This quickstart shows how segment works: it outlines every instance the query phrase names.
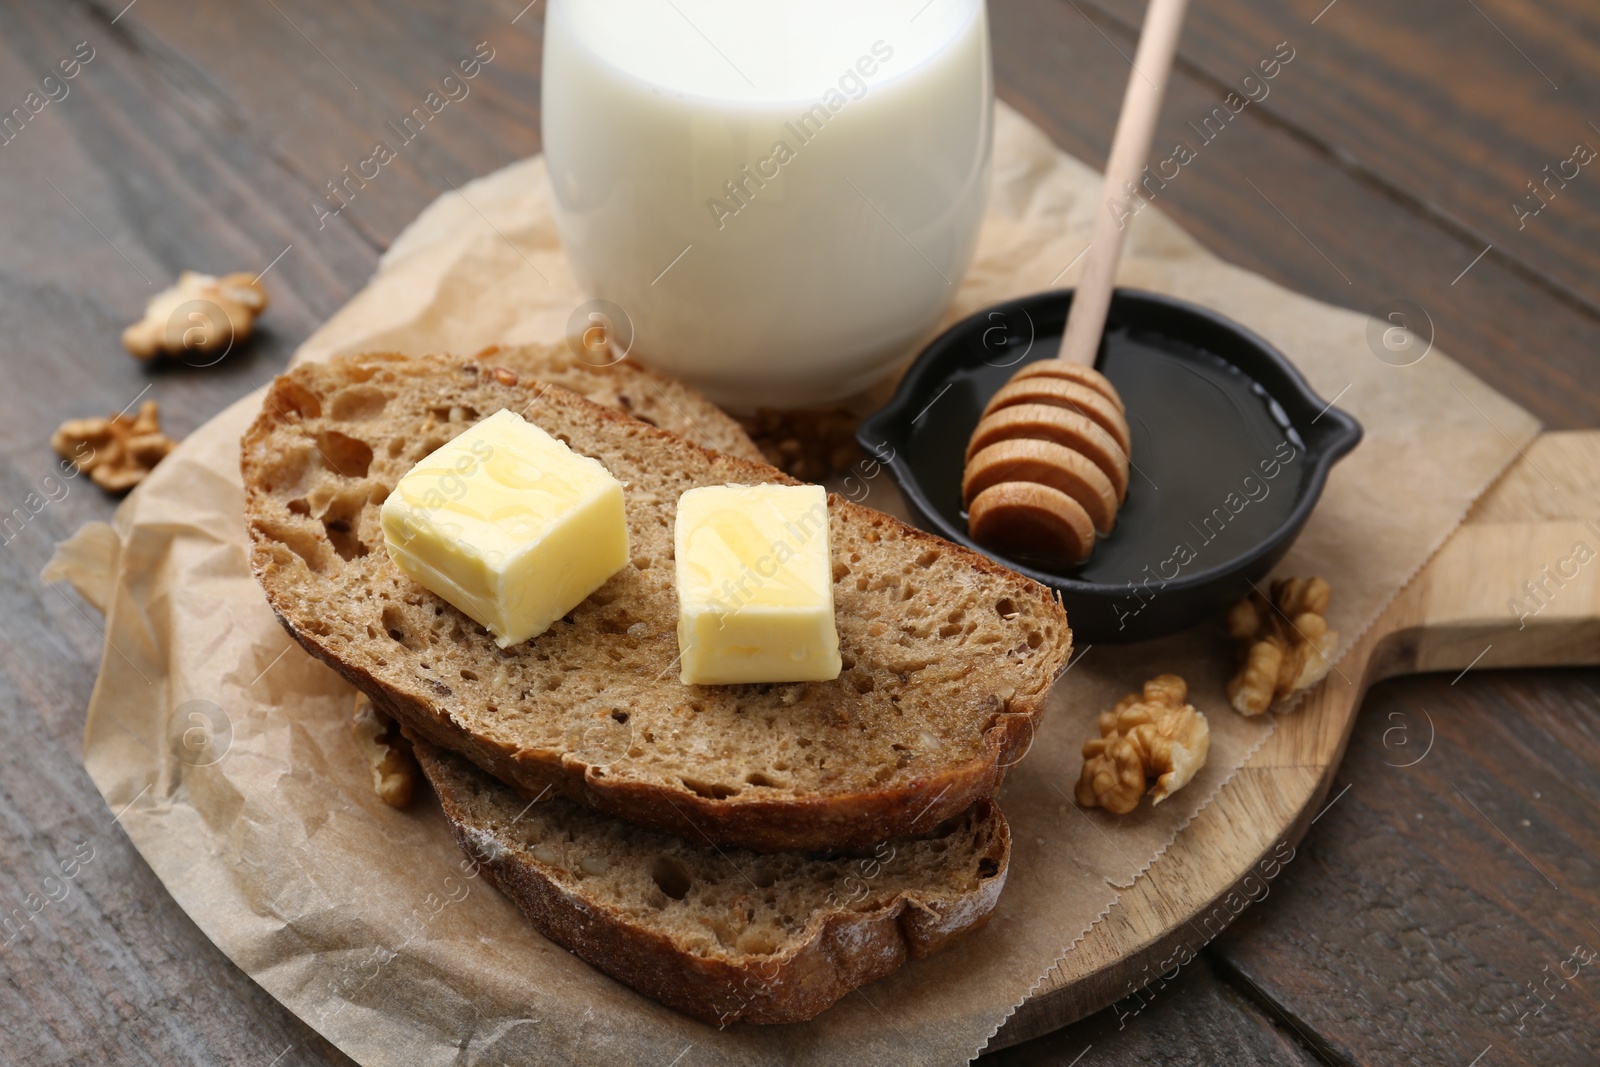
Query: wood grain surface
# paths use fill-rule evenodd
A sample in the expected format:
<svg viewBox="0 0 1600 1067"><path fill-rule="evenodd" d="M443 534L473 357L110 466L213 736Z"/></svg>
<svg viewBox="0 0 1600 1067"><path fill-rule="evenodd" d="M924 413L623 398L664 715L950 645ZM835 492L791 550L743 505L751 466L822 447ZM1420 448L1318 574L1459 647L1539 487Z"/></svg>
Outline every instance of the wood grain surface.
<svg viewBox="0 0 1600 1067"><path fill-rule="evenodd" d="M1574 546L1587 545L1591 563L1600 523L1600 431L1564 431L1536 439L1475 506L1467 521L1344 656L1334 674L1289 716L1130 890L1121 895L1109 921L1099 924L1058 966L991 1044L998 1048L1028 1034L1050 1032L1110 1003L1120 1020L1139 1013L1151 982L1162 988L1253 902L1270 898L1273 883L1291 867L1305 832L1345 796L1332 788L1362 697L1369 685L1387 678L1439 669L1458 674L1499 665L1600 664L1600 571L1586 568ZM1431 756L1439 730L1426 707L1390 716L1383 736L1393 768L1411 770ZM1581 902L1594 867L1585 865L1564 885L1519 852L1552 888ZM1527 581L1544 582L1543 605L1518 617L1507 609ZM1595 778L1581 751L1552 767L1552 777ZM1525 1033L1527 1021L1501 1001L1483 1023L1499 1019ZM1576 959L1563 957L1568 978L1577 978L1591 953L1575 947ZM1463 785L1451 784L1461 798L1505 836ZM1576 786L1580 798L1600 800L1600 791ZM1600 1016L1587 1026L1600 1040Z"/></svg>
<svg viewBox="0 0 1600 1067"><path fill-rule="evenodd" d="M542 4L472 0L456 4L87 2L0 5L0 114L18 106L83 41L94 50L63 98L46 104L0 147L0 499L9 512L34 494L46 503L0 543L0 905L38 912L0 951L0 1062L27 1064L349 1063L239 972L194 928L124 839L79 764L79 735L101 645L97 617L73 595L37 580L54 542L113 506L83 479L50 484L49 432L64 418L117 411L142 395L160 400L167 426L180 437L283 366L296 343L359 288L392 236L440 192L537 150ZM1382 684L1369 692L1325 812L1261 901L1155 993L992 1057L1027 1064L1261 1063L1586 1064L1595 1060L1596 971L1552 979L1578 943L1600 948L1595 864L1600 671L1496 671L1479 668ZM1440 346L1556 427L1594 427L1600 392L1599 172L1587 166L1521 227L1511 205L1582 140L1600 149L1597 12L1576 0L1417 0L1401 6L1369 0L1194 0L1157 143L1185 134L1283 40L1296 51L1263 100L1248 105L1155 201L1219 255L1324 300L1367 311L1407 299L1426 310ZM997 0L991 7L998 90L1070 152L1103 163L1142 7L1136 0ZM211 369L148 372L120 352L116 335L179 269L262 271L274 302L257 337ZM465 100L451 104L335 217L320 221L311 204L481 41L495 53ZM1438 733L1428 758L1402 769L1421 733L1424 708Z"/></svg>

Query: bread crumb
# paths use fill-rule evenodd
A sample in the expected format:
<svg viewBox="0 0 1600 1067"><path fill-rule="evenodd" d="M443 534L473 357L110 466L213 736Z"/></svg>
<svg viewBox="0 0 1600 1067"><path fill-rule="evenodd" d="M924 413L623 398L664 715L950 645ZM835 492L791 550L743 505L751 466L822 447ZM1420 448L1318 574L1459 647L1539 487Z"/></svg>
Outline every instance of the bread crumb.
<svg viewBox="0 0 1600 1067"><path fill-rule="evenodd" d="M392 720L375 708L365 694L356 694L353 708L352 733L370 767L374 791L390 808L403 809L410 804L420 772L408 742Z"/></svg>

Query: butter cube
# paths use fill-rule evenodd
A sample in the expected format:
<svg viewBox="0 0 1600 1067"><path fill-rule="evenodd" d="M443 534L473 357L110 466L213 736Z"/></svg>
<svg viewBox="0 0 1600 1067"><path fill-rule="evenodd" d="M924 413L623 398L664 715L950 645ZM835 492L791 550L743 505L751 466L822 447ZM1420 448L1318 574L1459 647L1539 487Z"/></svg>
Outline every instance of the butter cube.
<svg viewBox="0 0 1600 1067"><path fill-rule="evenodd" d="M679 611L680 679L685 685L830 680L839 676L841 665L834 615L826 493L820 486L734 485L691 489L679 498L675 530L675 556Z"/></svg>
<svg viewBox="0 0 1600 1067"><path fill-rule="evenodd" d="M630 559L622 486L597 460L579 455L513 411L503 410L484 419L419 462L402 477L381 508L381 523L390 557L404 573L484 626L502 648L533 638L580 603Z"/></svg>

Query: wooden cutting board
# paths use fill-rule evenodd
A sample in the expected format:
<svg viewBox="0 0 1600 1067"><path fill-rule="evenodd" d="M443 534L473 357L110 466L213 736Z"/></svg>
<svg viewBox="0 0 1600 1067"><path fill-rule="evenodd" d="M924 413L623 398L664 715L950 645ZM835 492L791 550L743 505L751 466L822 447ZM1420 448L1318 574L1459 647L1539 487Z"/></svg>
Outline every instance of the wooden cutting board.
<svg viewBox="0 0 1600 1067"><path fill-rule="evenodd" d="M1408 673L1600 664L1600 430L1542 434L1482 498L1427 566L1403 590L1301 707L1281 719L1274 733L1059 965L991 1040L989 1050L1016 1044L1076 1021L1130 996L1164 974L1169 978L1233 920L1281 871L1324 805L1367 688L1378 681ZM1398 761L1421 760L1426 739L1419 737Z"/></svg>

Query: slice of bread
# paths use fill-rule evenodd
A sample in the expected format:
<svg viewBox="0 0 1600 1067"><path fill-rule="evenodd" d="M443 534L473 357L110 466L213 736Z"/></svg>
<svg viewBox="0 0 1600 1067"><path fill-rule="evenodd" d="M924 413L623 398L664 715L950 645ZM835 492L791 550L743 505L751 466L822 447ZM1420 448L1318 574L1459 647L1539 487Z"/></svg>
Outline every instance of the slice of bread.
<svg viewBox="0 0 1600 1067"><path fill-rule="evenodd" d="M541 933L619 981L676 1010L721 1027L735 1021L777 1023L809 1020L854 988L889 975L907 958L923 958L986 923L1005 881L1010 851L1009 829L996 804L986 799L920 838L886 842L864 855L768 853L698 847L549 795L533 804L464 758L419 741L415 754L439 798L460 847L488 879L517 904Z"/></svg>
<svg viewBox="0 0 1600 1067"><path fill-rule="evenodd" d="M1062 607L1044 587L973 553L834 496L829 502L836 615L845 670L834 682L686 687L677 680L677 611L672 555L675 503L684 490L703 485L792 481L772 468L706 450L554 387L498 375L481 362L378 356L300 367L275 381L242 444L252 568L288 632L414 733L465 756L532 797L544 787L630 821L702 841L769 851L861 848L937 825L995 792L1005 771L1030 746L1050 683L1067 663L1071 639ZM504 651L472 620L404 576L388 558L378 521L379 505L411 465L479 419L503 408L515 410L605 466L625 484L633 561L545 634Z"/></svg>

